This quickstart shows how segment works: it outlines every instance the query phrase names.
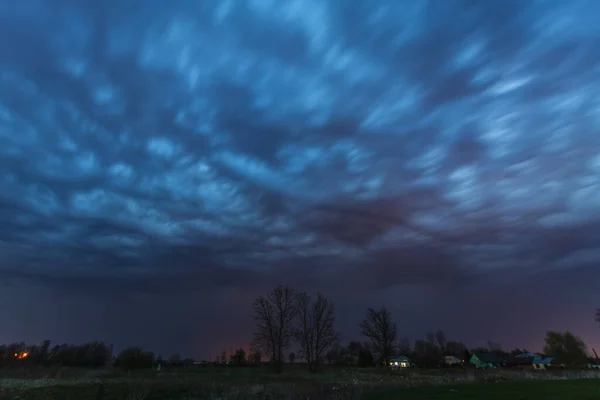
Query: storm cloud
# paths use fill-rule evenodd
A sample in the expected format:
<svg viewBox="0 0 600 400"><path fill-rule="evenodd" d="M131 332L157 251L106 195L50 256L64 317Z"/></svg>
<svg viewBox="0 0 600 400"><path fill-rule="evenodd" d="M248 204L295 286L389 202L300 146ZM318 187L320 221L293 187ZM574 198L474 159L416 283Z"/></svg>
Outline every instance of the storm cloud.
<svg viewBox="0 0 600 400"><path fill-rule="evenodd" d="M204 356L247 343L249 300L278 282L330 293L341 308L340 322L351 337L365 306L386 302L407 325L407 336L439 327L472 341L489 339L497 330L498 319L470 334L460 317L472 312L497 314L508 324L524 317L536 323L517 338L536 346L547 328L578 328L589 341L593 332L593 312L600 298L577 293L600 276L593 268L600 260L600 29L593 16L600 15L598 1L504 1L326 0L163 1L0 0L0 301L16 313L34 313L36 322L11 327L2 339L45 339L47 334L74 341L106 336L120 345L135 342L140 328L166 323L170 333L153 333L141 344ZM536 289L568 298L564 303L540 302ZM520 346L510 332L500 329L498 340ZM516 301L533 306L530 312L505 309ZM488 309L467 299L487 297ZM91 314L83 320L73 320L87 308ZM53 329L50 315L66 327Z"/></svg>

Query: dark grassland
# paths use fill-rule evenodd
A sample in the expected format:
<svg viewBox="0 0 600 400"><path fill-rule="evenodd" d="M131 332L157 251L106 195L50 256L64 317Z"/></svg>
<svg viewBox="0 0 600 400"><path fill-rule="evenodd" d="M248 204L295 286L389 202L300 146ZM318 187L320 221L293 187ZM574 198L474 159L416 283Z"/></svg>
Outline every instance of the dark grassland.
<svg viewBox="0 0 600 400"><path fill-rule="evenodd" d="M520 381L493 383L477 383L469 385L464 385L437 387L426 387L407 389L398 389L382 390L367 394L362 397L366 400L390 399L415 400L425 399L430 400L476 400L502 400L509 399L514 400L529 399L552 400L564 399L583 400L600 399L600 381L591 379L581 380L527 381Z"/></svg>
<svg viewBox="0 0 600 400"><path fill-rule="evenodd" d="M250 399L318 399L352 400L357 399L400 399L404 400L431 399L484 399L488 400L505 399L517 400L522 399L574 399L579 400L600 399L600 376L597 372L583 371L531 372L505 371L443 370L418 370L389 372L378 369L353 369L329 368L318 374L310 374L299 366L287 368L282 374L274 374L262 367L244 368L210 366L174 368L157 373L150 371L136 371L129 373L113 370L44 369L40 368L8 372L0 370L0 400L185 400L214 399L227 400Z"/></svg>

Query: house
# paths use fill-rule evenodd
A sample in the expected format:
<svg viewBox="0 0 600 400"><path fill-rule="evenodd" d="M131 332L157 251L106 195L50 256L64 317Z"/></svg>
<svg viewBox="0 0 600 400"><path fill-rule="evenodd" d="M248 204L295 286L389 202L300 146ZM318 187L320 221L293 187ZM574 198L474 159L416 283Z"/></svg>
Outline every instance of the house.
<svg viewBox="0 0 600 400"><path fill-rule="evenodd" d="M539 370L543 370L552 365L552 363L554 359L551 357L536 356L532 362L532 364L533 368Z"/></svg>
<svg viewBox="0 0 600 400"><path fill-rule="evenodd" d="M598 358L589 358L588 361L587 367L590 369L600 369L600 359Z"/></svg>
<svg viewBox="0 0 600 400"><path fill-rule="evenodd" d="M506 361L505 366L509 367L526 368L532 367L534 369L539 370L543 370L552 365L553 359L552 357L545 357L539 354L531 353L521 353L507 360Z"/></svg>
<svg viewBox="0 0 600 400"><path fill-rule="evenodd" d="M505 367L522 368L531 368L533 362L537 355L516 355L518 356L511 357L505 361Z"/></svg>
<svg viewBox="0 0 600 400"><path fill-rule="evenodd" d="M455 356L449 355L448 355L444 357L445 365L448 366L452 366L461 365L463 364L463 360Z"/></svg>
<svg viewBox="0 0 600 400"><path fill-rule="evenodd" d="M408 357L404 356L396 356L391 358L390 359L390 367L395 368L408 368L413 366L412 362Z"/></svg>
<svg viewBox="0 0 600 400"><path fill-rule="evenodd" d="M526 352L527 353L522 353L515 356L513 357L520 358L532 358L539 357L539 354Z"/></svg>
<svg viewBox="0 0 600 400"><path fill-rule="evenodd" d="M472 364L478 369L495 369L501 367L506 362L503 358L496 354L492 353L477 353L472 355L470 362Z"/></svg>

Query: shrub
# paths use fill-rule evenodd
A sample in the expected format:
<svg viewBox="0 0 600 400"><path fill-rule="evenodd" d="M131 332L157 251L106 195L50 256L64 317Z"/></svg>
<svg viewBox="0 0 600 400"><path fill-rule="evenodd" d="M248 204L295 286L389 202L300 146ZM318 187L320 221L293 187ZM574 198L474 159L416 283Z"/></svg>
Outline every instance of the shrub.
<svg viewBox="0 0 600 400"><path fill-rule="evenodd" d="M124 350L117 356L116 361L116 365L123 368L127 370L139 369L144 368L151 368L154 363L154 354L148 351L144 351L141 347L132 347Z"/></svg>

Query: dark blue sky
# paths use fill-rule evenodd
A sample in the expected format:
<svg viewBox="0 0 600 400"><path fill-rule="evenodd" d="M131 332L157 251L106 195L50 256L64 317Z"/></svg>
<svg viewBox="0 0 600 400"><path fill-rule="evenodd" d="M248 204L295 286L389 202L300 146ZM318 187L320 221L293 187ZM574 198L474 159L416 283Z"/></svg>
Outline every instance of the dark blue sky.
<svg viewBox="0 0 600 400"><path fill-rule="evenodd" d="M593 346L600 346L600 332L592 317L600 301L600 30L598 1L253 0L241 1L86 0L0 0L0 312L3 316L0 341L29 340L81 341L101 338L118 346L139 344L167 353L175 351L202 358L250 341L252 326L248 318L252 298L280 282L330 295L338 304L339 326L345 339L357 338L356 325L367 306L387 305L393 312L402 335L416 339L433 329L443 328L449 337L475 345L492 340L537 350L547 329L571 329Z"/></svg>

